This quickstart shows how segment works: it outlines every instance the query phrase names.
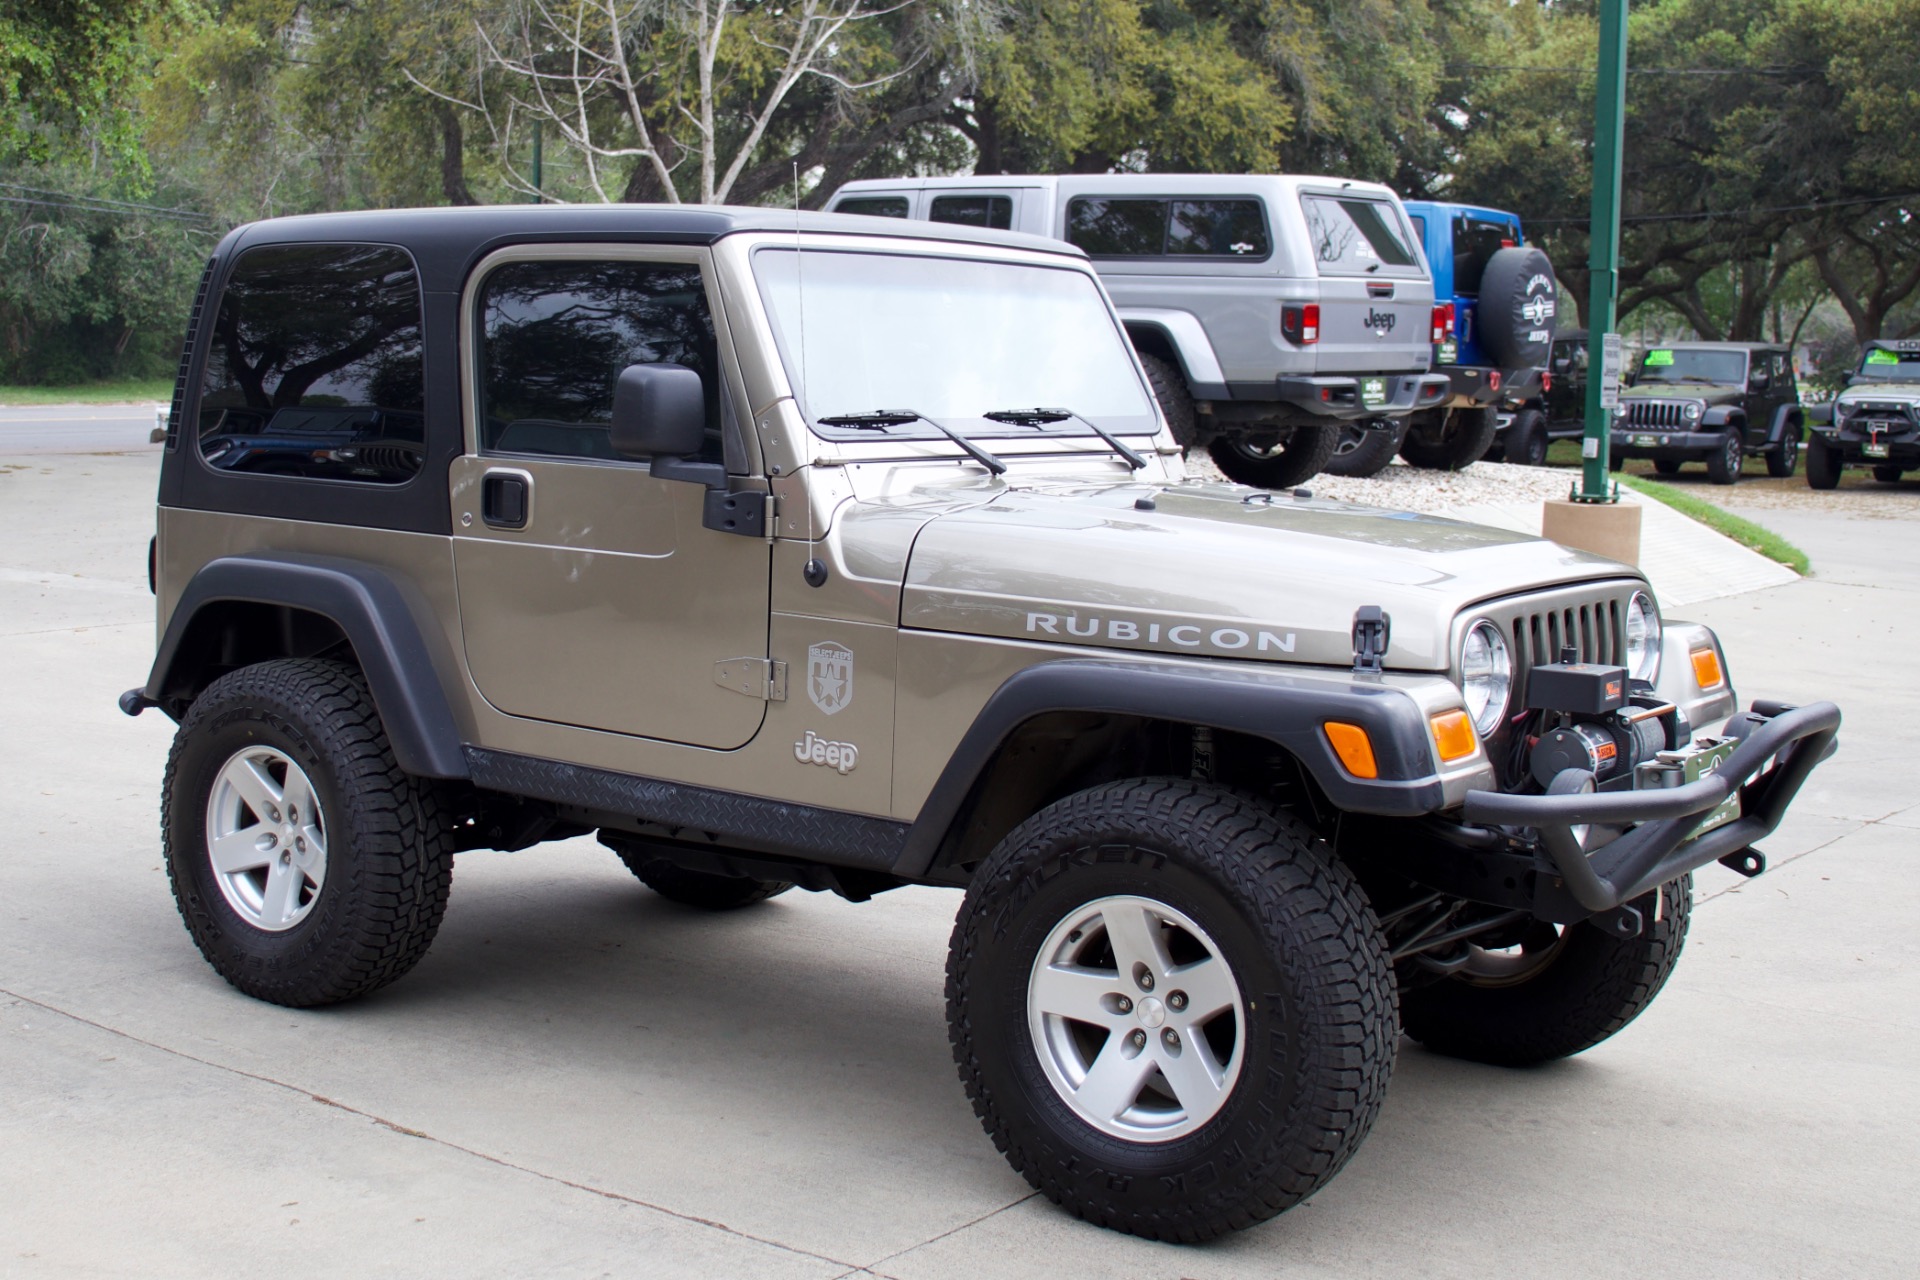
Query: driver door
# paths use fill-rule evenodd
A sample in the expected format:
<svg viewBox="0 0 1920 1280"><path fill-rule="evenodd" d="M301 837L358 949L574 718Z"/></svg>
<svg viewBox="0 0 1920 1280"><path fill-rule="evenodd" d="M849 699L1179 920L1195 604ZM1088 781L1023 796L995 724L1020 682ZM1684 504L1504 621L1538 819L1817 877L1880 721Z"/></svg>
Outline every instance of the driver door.
<svg viewBox="0 0 1920 1280"><path fill-rule="evenodd" d="M711 748L734 749L753 739L764 717L766 702L716 684L715 664L768 655L770 551L766 541L703 528L703 487L654 477L647 462L622 459L610 447L613 384L628 364L672 361L698 371L706 390L708 431L702 460L723 461L723 377L706 251L671 247L531 246L503 251L481 265L466 298L469 392L468 452L453 467L454 558L466 658L475 685L490 704L508 715Z"/></svg>

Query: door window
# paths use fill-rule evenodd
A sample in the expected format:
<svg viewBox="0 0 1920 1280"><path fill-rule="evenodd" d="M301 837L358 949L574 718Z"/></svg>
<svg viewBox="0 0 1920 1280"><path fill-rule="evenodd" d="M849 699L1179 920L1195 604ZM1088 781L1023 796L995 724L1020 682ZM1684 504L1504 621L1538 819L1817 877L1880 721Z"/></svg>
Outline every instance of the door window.
<svg viewBox="0 0 1920 1280"><path fill-rule="evenodd" d="M928 217L930 221L995 229L1011 229L1012 223L1013 203L1011 197L995 195L945 195L932 199Z"/></svg>
<svg viewBox="0 0 1920 1280"><path fill-rule="evenodd" d="M700 267L688 264L541 260L506 263L489 274L480 294L480 443L482 451L615 460L609 433L613 395L620 372L633 363L678 363L699 373L706 395L707 433L700 460L723 461L718 362L714 327Z"/></svg>
<svg viewBox="0 0 1920 1280"><path fill-rule="evenodd" d="M223 291L206 362L196 433L201 457L216 471L388 484L404 483L420 471L425 453L421 288L412 260L403 250L386 245L307 245L259 246L241 255Z"/></svg>

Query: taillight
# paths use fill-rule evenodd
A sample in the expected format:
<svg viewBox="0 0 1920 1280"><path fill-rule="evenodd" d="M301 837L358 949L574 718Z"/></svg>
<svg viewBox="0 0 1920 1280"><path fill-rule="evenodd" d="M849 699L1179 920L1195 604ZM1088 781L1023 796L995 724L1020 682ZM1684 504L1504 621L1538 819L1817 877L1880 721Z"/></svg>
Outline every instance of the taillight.
<svg viewBox="0 0 1920 1280"><path fill-rule="evenodd" d="M1551 391L1553 378L1550 371L1543 371L1542 376L1542 390L1543 394Z"/></svg>
<svg viewBox="0 0 1920 1280"><path fill-rule="evenodd" d="M1318 343L1320 335L1321 311L1318 303L1283 305L1281 321L1282 336L1294 344L1303 346Z"/></svg>
<svg viewBox="0 0 1920 1280"><path fill-rule="evenodd" d="M1500 389L1503 379L1501 371L1497 370L1493 370L1488 374L1489 389L1496 392Z"/></svg>
<svg viewBox="0 0 1920 1280"><path fill-rule="evenodd" d="M1455 316L1454 303L1443 304L1433 307L1431 342L1437 345L1447 341L1452 332Z"/></svg>

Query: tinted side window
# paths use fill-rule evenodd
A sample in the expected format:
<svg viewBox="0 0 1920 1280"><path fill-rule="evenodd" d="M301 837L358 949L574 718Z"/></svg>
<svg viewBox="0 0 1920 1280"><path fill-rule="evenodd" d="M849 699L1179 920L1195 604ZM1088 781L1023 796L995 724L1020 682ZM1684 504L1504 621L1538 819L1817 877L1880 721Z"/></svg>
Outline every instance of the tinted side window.
<svg viewBox="0 0 1920 1280"><path fill-rule="evenodd" d="M621 371L631 364L672 362L699 372L706 393L707 437L702 460L723 461L716 342L701 270L695 265L605 261L528 261L504 264L487 277L480 298L481 344L480 444L484 451L615 460L609 432L614 387Z"/></svg>
<svg viewBox="0 0 1920 1280"><path fill-rule="evenodd" d="M1511 225L1455 215L1453 220L1454 258L1454 289L1458 295L1477 296L1485 269L1492 256L1501 249L1517 244L1517 234Z"/></svg>
<svg viewBox="0 0 1920 1280"><path fill-rule="evenodd" d="M1341 274L1373 271L1382 267L1415 268L1419 260L1405 240L1394 207L1384 201L1361 197L1303 196L1302 206L1316 258L1322 273Z"/></svg>
<svg viewBox="0 0 1920 1280"><path fill-rule="evenodd" d="M929 221L998 229L1011 229L1013 204L1011 198L1004 196L940 196L931 201Z"/></svg>
<svg viewBox="0 0 1920 1280"><path fill-rule="evenodd" d="M834 206L833 212L879 217L907 218L909 214L909 201L904 197L855 197L842 200Z"/></svg>
<svg viewBox="0 0 1920 1280"><path fill-rule="evenodd" d="M1069 202L1067 221L1067 239L1092 256L1160 256L1165 250L1169 201L1154 199L1079 198Z"/></svg>
<svg viewBox="0 0 1920 1280"><path fill-rule="evenodd" d="M1179 200L1172 203L1165 251L1170 255L1196 255L1261 259L1269 256L1270 243L1264 207L1256 200Z"/></svg>
<svg viewBox="0 0 1920 1280"><path fill-rule="evenodd" d="M220 471L395 484L418 474L424 458L422 307L419 281L410 256L395 247L368 245L260 246L243 253L226 284L210 338L196 433L201 456Z"/></svg>

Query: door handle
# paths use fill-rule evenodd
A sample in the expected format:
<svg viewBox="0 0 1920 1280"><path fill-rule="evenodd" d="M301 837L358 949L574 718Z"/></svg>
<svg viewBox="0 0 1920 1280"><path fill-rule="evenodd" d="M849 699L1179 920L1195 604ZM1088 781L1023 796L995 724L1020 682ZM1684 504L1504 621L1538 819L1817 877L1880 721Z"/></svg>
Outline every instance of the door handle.
<svg viewBox="0 0 1920 1280"><path fill-rule="evenodd" d="M526 528L530 515L533 478L525 472L500 470L486 473L482 483L482 518L485 524L494 528L514 530Z"/></svg>

